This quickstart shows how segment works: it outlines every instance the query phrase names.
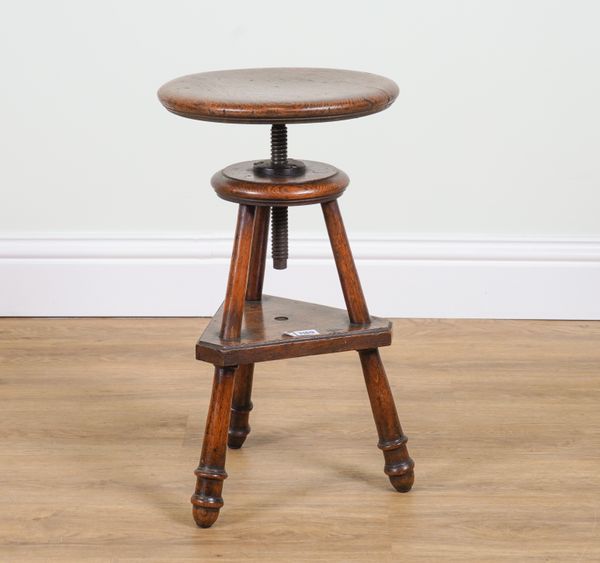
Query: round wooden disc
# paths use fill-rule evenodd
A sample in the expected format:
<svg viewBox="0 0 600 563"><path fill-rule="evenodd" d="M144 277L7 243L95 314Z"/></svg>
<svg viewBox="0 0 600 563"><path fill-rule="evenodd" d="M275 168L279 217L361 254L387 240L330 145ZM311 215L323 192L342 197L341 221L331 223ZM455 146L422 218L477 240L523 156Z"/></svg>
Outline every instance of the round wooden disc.
<svg viewBox="0 0 600 563"><path fill-rule="evenodd" d="M319 68L257 68L208 72L184 76L168 82L159 89L158 96L161 102L169 111L188 118L212 121L244 123L275 123L318 122L354 118L378 112L385 109L395 101L399 91L397 85L389 79L370 73L346 70Z"/></svg>
<svg viewBox="0 0 600 563"><path fill-rule="evenodd" d="M282 206L304 205L332 200L338 197L342 194L349 183L349 178L345 173L330 165L319 162L304 160L306 171L302 176L286 178L278 177L259 176L254 173L253 166L255 161L248 161L234 164L216 173L211 179L211 183L217 194L223 199L234 202L255 205Z"/></svg>

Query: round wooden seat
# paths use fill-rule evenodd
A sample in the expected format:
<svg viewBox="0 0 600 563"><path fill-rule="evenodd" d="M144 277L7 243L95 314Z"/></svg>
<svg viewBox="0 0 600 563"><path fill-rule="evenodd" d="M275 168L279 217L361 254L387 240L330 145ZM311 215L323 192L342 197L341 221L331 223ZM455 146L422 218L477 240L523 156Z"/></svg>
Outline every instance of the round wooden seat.
<svg viewBox="0 0 600 563"><path fill-rule="evenodd" d="M188 118L211 121L242 123L272 123L322 122L360 117L384 110L393 103L399 92L397 85L391 80L371 73L323 68L257 68L208 72L184 76L168 82L159 89L158 96L161 102L169 111Z"/></svg>
<svg viewBox="0 0 600 563"><path fill-rule="evenodd" d="M289 178L261 176L255 174L253 166L255 161L248 161L234 164L216 173L211 179L211 183L218 196L229 201L251 205L268 206L285 206L304 205L329 201L337 198L343 193L349 182L349 178L345 173L330 165L319 162L305 160L306 170L302 176Z"/></svg>

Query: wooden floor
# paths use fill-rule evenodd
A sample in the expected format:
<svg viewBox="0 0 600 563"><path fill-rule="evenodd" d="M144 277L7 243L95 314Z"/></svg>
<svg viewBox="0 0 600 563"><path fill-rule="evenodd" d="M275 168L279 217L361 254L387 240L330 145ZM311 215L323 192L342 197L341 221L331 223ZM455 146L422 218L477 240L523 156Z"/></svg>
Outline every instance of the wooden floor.
<svg viewBox="0 0 600 563"><path fill-rule="evenodd" d="M600 561L600 322L396 320L394 345L382 351L416 468L416 485L410 494L395 493L381 470L383 465L356 354L350 353L260 364L256 371L252 433L243 449L228 453L224 508L214 528L202 531L192 523L190 502L212 375L210 366L194 361L194 341L206 323L205 319L1 319L0 328L0 562L47 560L81 561Z"/></svg>

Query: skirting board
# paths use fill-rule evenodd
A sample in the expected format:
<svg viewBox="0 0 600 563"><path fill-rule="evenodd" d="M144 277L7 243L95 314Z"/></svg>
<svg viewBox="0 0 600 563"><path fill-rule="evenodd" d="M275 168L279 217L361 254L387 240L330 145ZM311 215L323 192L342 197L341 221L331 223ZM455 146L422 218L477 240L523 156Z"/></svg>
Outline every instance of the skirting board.
<svg viewBox="0 0 600 563"><path fill-rule="evenodd" d="M471 238L452 239L441 236L426 238L362 236L351 241L369 307L373 314L392 317L574 319L589 320L600 319L600 239L518 239L487 240ZM224 295L232 238L217 234L213 236L114 238L11 237L0 239L0 316L211 316L219 306ZM343 300L328 241L321 238L291 238L289 268L283 271L266 270L265 293L343 307Z"/></svg>

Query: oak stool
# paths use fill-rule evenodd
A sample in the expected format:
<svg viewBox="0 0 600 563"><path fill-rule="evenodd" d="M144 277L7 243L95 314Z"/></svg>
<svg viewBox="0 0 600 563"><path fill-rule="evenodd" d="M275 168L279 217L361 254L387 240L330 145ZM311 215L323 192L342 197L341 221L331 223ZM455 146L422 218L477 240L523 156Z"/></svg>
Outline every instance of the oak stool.
<svg viewBox="0 0 600 563"><path fill-rule="evenodd" d="M398 94L398 86L388 78L363 72L317 68L260 68L209 72L180 77L165 84L158 91L159 100L170 112L192 119L230 123L271 124L271 158L233 164L216 173L210 181L218 196L239 205L235 236L225 300L196 344L196 359L214 364L215 372L200 461L196 471L197 483L192 500L194 521L201 527L210 527L216 520L223 505L222 492L225 470L226 447L240 449L250 431L249 418L254 367L256 362L352 350L358 351L379 439L378 445L385 458L384 470L396 491L409 492L414 480L414 463L409 454L378 348L391 344L392 326L390 321L369 314L337 202L349 183L346 173L329 164L288 158L286 124L322 122L360 117L381 111L392 105ZM287 231L287 207L321 203L347 311L262 294L270 220L273 266L276 270L286 268L288 254Z"/></svg>

